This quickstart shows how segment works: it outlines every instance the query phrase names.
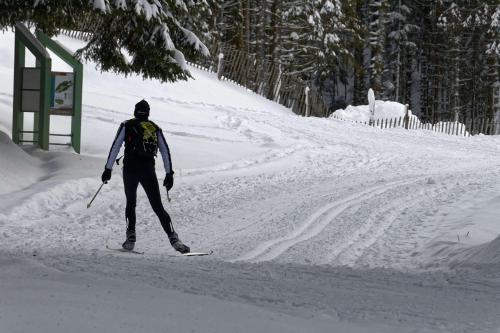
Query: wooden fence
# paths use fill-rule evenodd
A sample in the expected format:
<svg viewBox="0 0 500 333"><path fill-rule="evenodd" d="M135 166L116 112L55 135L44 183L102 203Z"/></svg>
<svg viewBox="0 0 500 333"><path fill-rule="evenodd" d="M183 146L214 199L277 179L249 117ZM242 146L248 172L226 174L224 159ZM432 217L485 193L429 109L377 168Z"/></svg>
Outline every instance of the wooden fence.
<svg viewBox="0 0 500 333"><path fill-rule="evenodd" d="M280 64L269 59L263 61L254 54L249 54L232 47L211 50L211 57L201 58L196 61L198 65L190 64L217 74L220 80L225 80L233 82L250 90L266 98L292 109L294 113L304 116L326 117L330 115L321 95L311 86L293 75L282 72ZM92 17L89 16L80 20L78 24L78 31L61 29L60 33L82 40L87 41L91 38L95 25Z"/></svg>
<svg viewBox="0 0 500 333"><path fill-rule="evenodd" d="M92 33L90 32L82 31L70 30L63 29L59 30L60 33L80 40L88 42L92 36Z"/></svg>
<svg viewBox="0 0 500 333"><path fill-rule="evenodd" d="M491 135L500 134L500 122L494 120L489 118L463 119L459 118L457 122L455 119L444 119L434 122L421 120L416 116L412 115L407 117L387 118L374 120L372 124L367 121L362 122L344 119L334 114L333 113L332 118L345 121L371 126L382 129L395 128L404 128L410 130L427 130L450 135L464 136L468 136L481 134L486 135Z"/></svg>
<svg viewBox="0 0 500 333"><path fill-rule="evenodd" d="M212 50L209 58L200 59L195 67L203 68L217 74L220 80L224 80L229 81L246 88L270 100L274 101L291 109L298 115L307 116L326 117L330 115L321 95L304 81L291 75L282 72L280 64L269 60L262 61L254 54L249 54L234 48L230 48Z"/></svg>

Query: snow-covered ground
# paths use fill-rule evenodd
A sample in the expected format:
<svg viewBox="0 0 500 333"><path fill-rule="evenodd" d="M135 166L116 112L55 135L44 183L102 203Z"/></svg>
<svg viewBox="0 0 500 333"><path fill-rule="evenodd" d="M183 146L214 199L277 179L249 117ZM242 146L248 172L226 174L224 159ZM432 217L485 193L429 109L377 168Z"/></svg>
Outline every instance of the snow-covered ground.
<svg viewBox="0 0 500 333"><path fill-rule="evenodd" d="M194 81L166 84L96 71L93 64L86 64L84 78L82 156L65 149L55 149L48 153L30 147L18 148L9 139L11 125L13 34L0 34L0 131L0 195L0 332L98 332L500 332L500 226L498 222L500 195L500 138L481 136L468 138L442 135L428 131L382 130L329 119L301 118L284 108L193 67ZM115 166L113 177L89 210L85 206L99 185L105 158L120 122L131 117L134 103L145 97L152 106L151 116L163 129L171 150L176 174L171 203L164 202L182 239L195 250L214 250L211 257L181 258L174 254L141 189L138 200L137 247L145 256L106 251L106 244L117 246L124 238L124 197L120 166ZM67 119L52 116L53 131L60 133L70 130ZM80 42L61 37L67 48L76 49ZM163 180L163 167L158 160L157 173ZM55 60L57 70L65 68Z"/></svg>

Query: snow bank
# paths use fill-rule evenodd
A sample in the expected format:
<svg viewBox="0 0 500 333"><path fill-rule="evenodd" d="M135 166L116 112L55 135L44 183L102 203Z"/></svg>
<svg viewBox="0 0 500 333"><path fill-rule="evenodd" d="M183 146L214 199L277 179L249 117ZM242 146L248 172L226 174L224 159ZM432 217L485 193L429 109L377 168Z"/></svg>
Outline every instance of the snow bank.
<svg viewBox="0 0 500 333"><path fill-rule="evenodd" d="M469 136L470 134L466 129L465 124L458 122L441 121L434 124L423 122L409 110L409 115L411 120L410 125L413 129L420 129L449 134ZM381 120L398 119L405 116L405 105L396 102L386 101L376 101L375 114L374 120ZM344 109L340 109L334 112L331 116L339 119L361 123L368 123L370 119L370 112L369 105L351 106L351 105Z"/></svg>
<svg viewBox="0 0 500 333"><path fill-rule="evenodd" d="M448 267L452 269L463 268L468 268L472 267L480 273L485 275L493 269L497 271L500 266L500 235L491 241L478 245L470 245L466 243L468 239L460 239L460 242L439 240L434 242L428 246L426 255L428 258L427 263L423 267L432 269L437 268Z"/></svg>
<svg viewBox="0 0 500 333"><path fill-rule="evenodd" d="M0 194L8 193L28 186L35 182L42 174L40 167L39 161L33 158L12 142L8 135L0 131Z"/></svg>
<svg viewBox="0 0 500 333"><path fill-rule="evenodd" d="M387 119L403 117L405 116L405 105L395 102L387 101L383 101L377 100L375 104L375 119ZM335 111L332 115L342 119L354 121L359 122L368 122L370 119L370 112L369 105L365 105L355 106L350 105L345 109L340 109ZM412 115L411 110L409 115Z"/></svg>
<svg viewBox="0 0 500 333"><path fill-rule="evenodd" d="M469 264L500 264L500 235L492 241L488 243L471 248L468 252L469 256L468 258L464 260L464 263Z"/></svg>

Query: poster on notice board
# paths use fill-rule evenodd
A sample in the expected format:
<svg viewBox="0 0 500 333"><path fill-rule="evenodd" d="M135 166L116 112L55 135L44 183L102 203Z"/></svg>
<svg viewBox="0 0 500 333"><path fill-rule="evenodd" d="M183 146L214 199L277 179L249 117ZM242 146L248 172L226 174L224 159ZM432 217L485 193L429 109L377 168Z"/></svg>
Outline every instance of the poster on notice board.
<svg viewBox="0 0 500 333"><path fill-rule="evenodd" d="M51 106L52 114L71 115L73 111L74 75L73 73L56 72L52 72L51 97Z"/></svg>

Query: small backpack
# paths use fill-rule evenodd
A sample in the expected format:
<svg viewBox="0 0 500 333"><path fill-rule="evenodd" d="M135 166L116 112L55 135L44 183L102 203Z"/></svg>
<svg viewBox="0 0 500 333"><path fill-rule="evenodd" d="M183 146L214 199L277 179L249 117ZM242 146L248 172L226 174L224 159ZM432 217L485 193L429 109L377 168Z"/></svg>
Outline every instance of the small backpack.
<svg viewBox="0 0 500 333"><path fill-rule="evenodd" d="M150 121L141 121L133 120L128 122L127 122L125 143L126 147L126 151L137 155L149 157L156 157L158 149L158 143L157 134L158 128L155 124Z"/></svg>

